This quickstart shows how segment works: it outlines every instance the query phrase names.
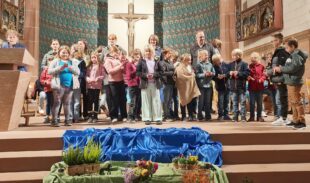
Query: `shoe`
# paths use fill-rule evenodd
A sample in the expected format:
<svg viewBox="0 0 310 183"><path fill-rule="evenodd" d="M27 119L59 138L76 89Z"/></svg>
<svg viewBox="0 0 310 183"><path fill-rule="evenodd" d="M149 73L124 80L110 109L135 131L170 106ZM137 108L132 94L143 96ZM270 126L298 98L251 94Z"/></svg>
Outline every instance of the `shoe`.
<svg viewBox="0 0 310 183"><path fill-rule="evenodd" d="M56 119L56 121L52 121L51 126L54 127L60 127L59 123Z"/></svg>
<svg viewBox="0 0 310 183"><path fill-rule="evenodd" d="M182 117L181 121L184 122L188 121L187 120L187 118L186 117Z"/></svg>
<svg viewBox="0 0 310 183"><path fill-rule="evenodd" d="M284 120L283 118L283 122L286 124L288 124L292 122L287 118Z"/></svg>
<svg viewBox="0 0 310 183"><path fill-rule="evenodd" d="M292 123L286 124L287 128L288 127L294 128L295 125L299 123L290 122Z"/></svg>
<svg viewBox="0 0 310 183"><path fill-rule="evenodd" d="M156 125L162 125L162 121L156 121Z"/></svg>
<svg viewBox="0 0 310 183"><path fill-rule="evenodd" d="M279 118L275 121L271 123L273 126L285 126L286 124L284 122L283 118L281 117Z"/></svg>
<svg viewBox="0 0 310 183"><path fill-rule="evenodd" d="M220 116L216 119L219 121L223 121L224 119L224 117L222 116Z"/></svg>
<svg viewBox="0 0 310 183"><path fill-rule="evenodd" d="M246 120L247 122L246 117L241 117L241 122L246 122Z"/></svg>
<svg viewBox="0 0 310 183"><path fill-rule="evenodd" d="M264 117L268 117L268 116L265 111L262 111L261 116Z"/></svg>
<svg viewBox="0 0 310 183"><path fill-rule="evenodd" d="M123 118L122 120L123 122L127 122L127 118Z"/></svg>
<svg viewBox="0 0 310 183"><path fill-rule="evenodd" d="M135 120L133 119L129 119L128 122L131 123L135 123Z"/></svg>
<svg viewBox="0 0 310 183"><path fill-rule="evenodd" d="M152 123L149 121L145 121L145 125L150 125Z"/></svg>
<svg viewBox="0 0 310 183"><path fill-rule="evenodd" d="M250 122L254 122L255 121L254 117L250 117L247 121Z"/></svg>
<svg viewBox="0 0 310 183"><path fill-rule="evenodd" d="M44 117L44 122L42 123L46 124L49 124L50 122L50 120L48 116L45 118Z"/></svg>
<svg viewBox="0 0 310 183"><path fill-rule="evenodd" d="M265 121L262 117L258 117L257 120L259 122L265 122Z"/></svg>
<svg viewBox="0 0 310 183"><path fill-rule="evenodd" d="M166 122L173 122L173 119L169 119L171 118L167 119L166 118Z"/></svg>
<svg viewBox="0 0 310 183"><path fill-rule="evenodd" d="M233 117L232 122L238 122L238 117Z"/></svg>
<svg viewBox="0 0 310 183"><path fill-rule="evenodd" d="M96 118L95 117L92 121L92 123L97 123L98 119Z"/></svg>
<svg viewBox="0 0 310 183"><path fill-rule="evenodd" d="M298 122L300 123L296 123L293 127L293 129L298 130L305 129L306 128L306 124L304 123Z"/></svg>
<svg viewBox="0 0 310 183"><path fill-rule="evenodd" d="M65 126L72 126L72 122L73 121L69 120L64 122L65 124Z"/></svg>
<svg viewBox="0 0 310 183"><path fill-rule="evenodd" d="M87 121L87 123L93 123L93 119L91 118L90 117Z"/></svg>
<svg viewBox="0 0 310 183"><path fill-rule="evenodd" d="M226 116L224 116L224 120L232 120L228 115Z"/></svg>
<svg viewBox="0 0 310 183"><path fill-rule="evenodd" d="M44 115L44 110L40 108L39 110L39 114L42 115Z"/></svg>
<svg viewBox="0 0 310 183"><path fill-rule="evenodd" d="M116 118L114 120L113 118L111 122L114 123L118 121Z"/></svg>
<svg viewBox="0 0 310 183"><path fill-rule="evenodd" d="M84 117L84 121L88 121L89 117Z"/></svg>

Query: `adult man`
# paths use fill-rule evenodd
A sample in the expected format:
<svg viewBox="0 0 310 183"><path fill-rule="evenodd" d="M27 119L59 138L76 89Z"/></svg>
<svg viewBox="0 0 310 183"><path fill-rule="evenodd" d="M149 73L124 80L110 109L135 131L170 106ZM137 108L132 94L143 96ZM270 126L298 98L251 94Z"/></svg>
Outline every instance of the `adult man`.
<svg viewBox="0 0 310 183"><path fill-rule="evenodd" d="M201 50L206 50L208 51L209 61L212 62L212 57L215 52L213 46L205 41L205 35L203 31L202 30L198 30L196 33L196 43L191 47L190 51L192 62L193 69L194 68L196 68L196 65L199 63L198 58L198 52Z"/></svg>
<svg viewBox="0 0 310 183"><path fill-rule="evenodd" d="M273 44L276 49L272 57L272 67L268 69L267 70L267 75L271 77L270 78L271 82L275 84L277 92L276 97L276 103L281 103L281 117L276 120L272 123L272 125L279 126L285 125L285 124L290 122L287 120L288 106L288 100L287 87L285 83L284 82L284 77L282 73L276 73L273 68L279 66L284 66L287 59L290 55L285 49L282 44L283 42L283 35L280 33L278 33L273 35Z"/></svg>

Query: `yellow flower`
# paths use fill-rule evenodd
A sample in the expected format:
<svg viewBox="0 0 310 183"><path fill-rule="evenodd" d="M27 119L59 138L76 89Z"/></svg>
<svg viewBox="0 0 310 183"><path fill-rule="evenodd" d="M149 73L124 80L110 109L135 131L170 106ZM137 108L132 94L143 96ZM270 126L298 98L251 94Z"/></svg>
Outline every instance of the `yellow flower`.
<svg viewBox="0 0 310 183"><path fill-rule="evenodd" d="M142 176L146 176L148 174L148 170L147 169L143 169L141 173Z"/></svg>

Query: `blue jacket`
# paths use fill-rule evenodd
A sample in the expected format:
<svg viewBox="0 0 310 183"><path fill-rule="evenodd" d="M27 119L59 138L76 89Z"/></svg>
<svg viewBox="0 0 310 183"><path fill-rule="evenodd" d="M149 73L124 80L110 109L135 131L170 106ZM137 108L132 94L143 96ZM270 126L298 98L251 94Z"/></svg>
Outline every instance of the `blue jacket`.
<svg viewBox="0 0 310 183"><path fill-rule="evenodd" d="M218 92L219 91L224 91L228 90L228 77L229 79L228 75L229 71L230 67L229 69L229 64L227 64L224 62L222 62L220 66L215 65L214 67L215 71L214 82L215 80L215 86ZM223 79L219 79L218 76L221 74L225 75Z"/></svg>

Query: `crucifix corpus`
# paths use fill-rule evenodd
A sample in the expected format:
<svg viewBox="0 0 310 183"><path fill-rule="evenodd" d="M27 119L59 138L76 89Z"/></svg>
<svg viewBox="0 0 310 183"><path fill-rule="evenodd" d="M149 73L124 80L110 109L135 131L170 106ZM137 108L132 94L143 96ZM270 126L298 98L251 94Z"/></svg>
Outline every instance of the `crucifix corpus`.
<svg viewBox="0 0 310 183"><path fill-rule="evenodd" d="M139 21L140 20L147 19L148 17L148 15L144 14L134 14L134 4L131 0L128 5L128 13L121 13L115 14L114 13L113 18L117 19L121 19L127 22L128 24L128 32L127 30L128 38L128 50L129 54L133 51L134 47L135 33L135 22Z"/></svg>

